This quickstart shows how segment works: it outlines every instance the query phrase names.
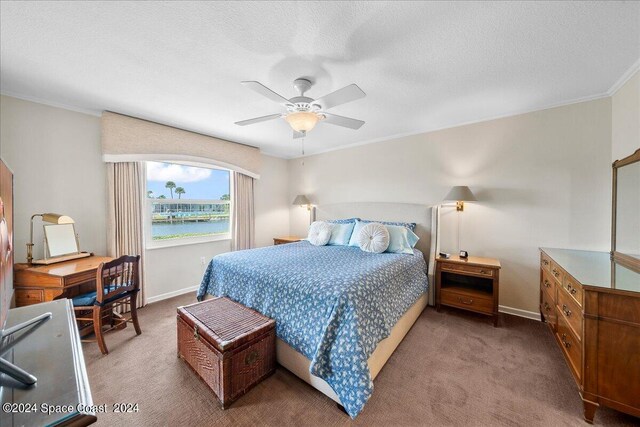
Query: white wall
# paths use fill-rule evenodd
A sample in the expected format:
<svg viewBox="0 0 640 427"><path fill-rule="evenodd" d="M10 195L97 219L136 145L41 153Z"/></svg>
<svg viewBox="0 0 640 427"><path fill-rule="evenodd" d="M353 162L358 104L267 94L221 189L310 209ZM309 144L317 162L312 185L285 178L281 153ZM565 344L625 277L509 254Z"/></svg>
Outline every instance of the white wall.
<svg viewBox="0 0 640 427"><path fill-rule="evenodd" d="M75 219L82 249L100 254L106 254L106 168L101 159L100 122L99 117L10 97L2 96L0 107L0 155L14 171L15 225L16 262L26 262L26 245L29 235L29 218L33 213L50 212L64 213ZM146 251L146 296L152 300L198 286L205 268L200 261L202 256L208 262L213 256L230 250L229 240ZM256 244L262 246L272 244L272 237L289 234L288 164L286 160L263 155L261 177L255 186ZM42 227L38 221L36 228L36 257L42 257Z"/></svg>
<svg viewBox="0 0 640 427"><path fill-rule="evenodd" d="M640 71L637 71L612 97L612 162L630 155L636 150L640 148Z"/></svg>
<svg viewBox="0 0 640 427"><path fill-rule="evenodd" d="M29 239L29 222L31 214L49 212L65 214L75 219L81 249L103 255L106 251L106 173L100 150L100 121L98 117L5 96L0 96L0 155L14 172L15 262L26 262L26 244ZM42 222L36 218L34 228L34 258L43 258L43 234Z"/></svg>
<svg viewBox="0 0 640 427"><path fill-rule="evenodd" d="M539 294L538 247L542 246L597 250L608 250L610 222L611 99L606 99L577 104L326 153L299 159L289 160L290 200L297 194L308 194L315 204L336 203L350 201L385 201L430 204L438 204L452 185L468 185L480 200L476 203L467 203L462 216L462 248L475 255L499 258L502 263L500 305L537 313ZM443 251L456 251L454 208L443 210ZM308 223L306 211L293 206L291 210L291 234L305 234Z"/></svg>

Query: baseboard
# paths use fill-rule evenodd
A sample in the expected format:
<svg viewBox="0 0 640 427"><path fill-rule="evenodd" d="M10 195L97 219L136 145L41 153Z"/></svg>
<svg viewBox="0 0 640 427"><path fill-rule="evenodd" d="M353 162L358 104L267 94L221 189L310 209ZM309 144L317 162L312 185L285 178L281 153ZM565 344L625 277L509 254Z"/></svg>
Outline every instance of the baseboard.
<svg viewBox="0 0 640 427"><path fill-rule="evenodd" d="M190 292L194 292L198 290L199 286L190 287L181 289L174 291L158 295L146 298L146 304L152 303L171 298L177 296L185 294ZM195 301L195 294L194 296L194 303Z"/></svg>
<svg viewBox="0 0 640 427"><path fill-rule="evenodd" d="M503 313L517 316L538 321L541 321L541 317L539 312L533 312L515 308L510 307L501 305L499 305L499 312Z"/></svg>

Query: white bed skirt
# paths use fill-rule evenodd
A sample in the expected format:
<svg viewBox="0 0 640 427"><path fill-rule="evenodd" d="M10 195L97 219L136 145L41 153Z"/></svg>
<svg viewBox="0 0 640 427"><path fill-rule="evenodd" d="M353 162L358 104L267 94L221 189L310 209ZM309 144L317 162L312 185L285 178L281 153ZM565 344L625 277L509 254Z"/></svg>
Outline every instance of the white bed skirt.
<svg viewBox="0 0 640 427"><path fill-rule="evenodd" d="M390 335L379 343L374 351L368 360L368 363L372 378L375 379L392 354L411 328L427 305L428 301L428 293L424 293L408 311L403 315L392 329ZM277 338L276 343L277 361L281 365L306 382L336 402L341 404L340 399L326 381L310 373L310 360L300 353L295 350L279 338Z"/></svg>

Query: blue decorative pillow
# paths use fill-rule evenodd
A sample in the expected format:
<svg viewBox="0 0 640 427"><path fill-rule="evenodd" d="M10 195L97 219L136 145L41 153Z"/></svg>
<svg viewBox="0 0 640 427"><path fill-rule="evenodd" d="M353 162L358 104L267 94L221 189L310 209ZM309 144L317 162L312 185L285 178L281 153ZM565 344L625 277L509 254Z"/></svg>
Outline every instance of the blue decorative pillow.
<svg viewBox="0 0 640 427"><path fill-rule="evenodd" d="M385 225L396 226L400 226L405 227L411 231L415 231L416 225L416 223L398 222L375 221L373 220L362 220L363 223L379 222Z"/></svg>
<svg viewBox="0 0 640 427"><path fill-rule="evenodd" d="M359 247L359 244L358 237L363 226L367 224L362 221L358 219L357 218L349 241L348 246L352 246Z"/></svg>
<svg viewBox="0 0 640 427"><path fill-rule="evenodd" d="M360 220L360 218L350 218L348 219L339 219L329 220L326 222L337 224L343 224L354 223L354 225L356 221Z"/></svg>
<svg viewBox="0 0 640 427"><path fill-rule="evenodd" d="M413 248L419 239L419 237L405 226L390 225L386 225L386 227L389 232L389 245L386 252L395 253L413 254Z"/></svg>
<svg viewBox="0 0 640 427"><path fill-rule="evenodd" d="M333 226L330 239L327 245L341 245L346 246L349 244L352 233L355 225L355 221L351 222L345 223L339 223L333 222Z"/></svg>

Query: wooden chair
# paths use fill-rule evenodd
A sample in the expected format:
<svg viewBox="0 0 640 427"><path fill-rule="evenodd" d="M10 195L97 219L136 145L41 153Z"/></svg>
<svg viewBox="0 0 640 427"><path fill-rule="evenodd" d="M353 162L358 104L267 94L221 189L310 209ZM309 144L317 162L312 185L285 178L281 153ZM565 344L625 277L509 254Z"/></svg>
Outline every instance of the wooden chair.
<svg viewBox="0 0 640 427"><path fill-rule="evenodd" d="M132 322L138 336L142 333L138 322L136 302L136 298L139 291L139 265L140 255L136 256L124 256L106 263L101 263L97 270L96 279L96 290L72 298L77 321L85 324L89 322L93 323L93 330L102 354L109 354L105 343L103 334L112 330L126 327L126 322ZM114 308L125 306L127 303L130 308L130 319L125 318L119 314L114 313ZM104 330L106 321L110 323L109 328ZM90 314L92 317L82 317Z"/></svg>

